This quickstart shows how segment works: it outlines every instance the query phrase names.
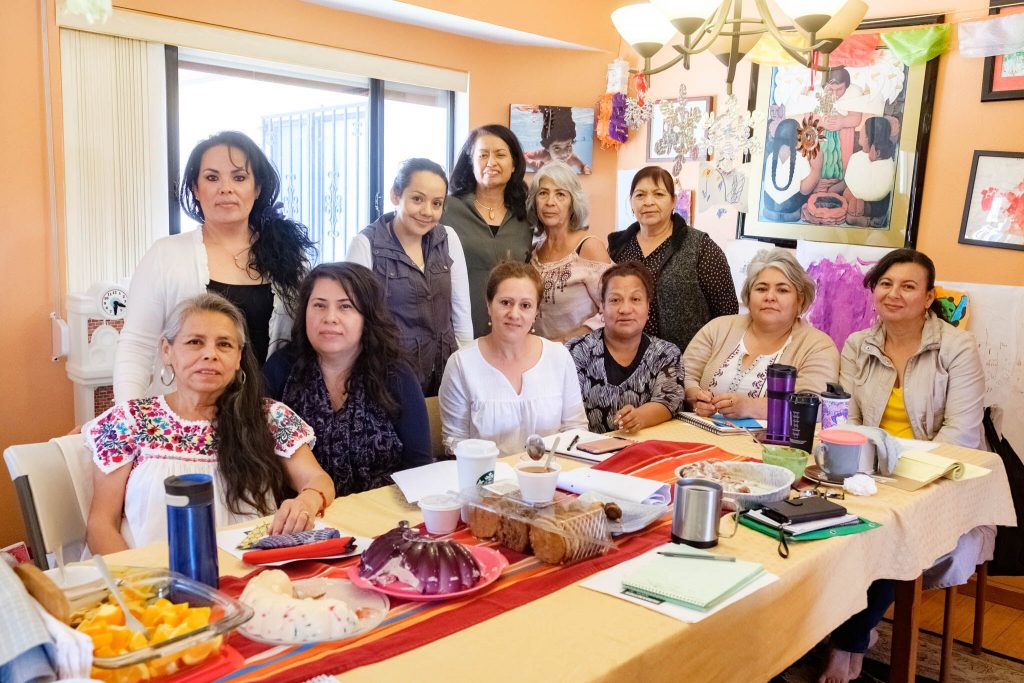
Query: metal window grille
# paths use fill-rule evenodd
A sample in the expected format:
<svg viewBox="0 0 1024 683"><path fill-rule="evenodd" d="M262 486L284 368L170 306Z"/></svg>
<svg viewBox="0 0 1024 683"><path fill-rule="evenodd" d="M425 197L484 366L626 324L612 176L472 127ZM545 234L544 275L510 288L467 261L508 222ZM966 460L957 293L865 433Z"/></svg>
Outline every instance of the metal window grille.
<svg viewBox="0 0 1024 683"><path fill-rule="evenodd" d="M308 227L310 236L317 244L319 262L332 262L344 258L350 239L370 221L366 182L369 177L368 118L370 105L363 103L262 117L263 149L281 176L281 197L286 215Z"/></svg>

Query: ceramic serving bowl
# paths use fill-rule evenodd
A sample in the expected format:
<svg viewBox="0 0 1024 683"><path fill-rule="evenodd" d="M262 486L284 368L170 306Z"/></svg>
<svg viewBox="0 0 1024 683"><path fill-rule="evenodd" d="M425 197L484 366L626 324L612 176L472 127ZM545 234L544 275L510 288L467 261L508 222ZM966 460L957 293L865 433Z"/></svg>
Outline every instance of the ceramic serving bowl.
<svg viewBox="0 0 1024 683"><path fill-rule="evenodd" d="M713 467L723 476L713 479L723 486L725 498L734 500L741 510L756 509L765 504L782 500L786 498L795 479L794 473L783 467L755 462L716 462ZM674 471L677 477L684 478L695 475L685 471L691 465L685 465ZM749 492L737 490L738 485L750 488Z"/></svg>
<svg viewBox="0 0 1024 683"><path fill-rule="evenodd" d="M796 479L802 477L807 466L808 462L808 453L800 449L792 447L776 445L764 445L762 453L762 459L764 463L783 467L793 472Z"/></svg>

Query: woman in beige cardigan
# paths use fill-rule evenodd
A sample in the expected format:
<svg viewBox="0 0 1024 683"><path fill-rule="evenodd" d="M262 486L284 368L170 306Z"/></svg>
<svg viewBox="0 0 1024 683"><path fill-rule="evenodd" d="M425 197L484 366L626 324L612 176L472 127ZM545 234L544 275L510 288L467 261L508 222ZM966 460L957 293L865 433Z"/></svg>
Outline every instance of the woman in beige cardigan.
<svg viewBox="0 0 1024 683"><path fill-rule="evenodd" d="M716 318L704 326L687 346L684 356L686 396L696 413L703 416L719 413L729 418L750 417L763 419L767 416L766 377L768 365L776 362L797 367L796 391L825 391L825 383L835 381L839 373L839 352L830 337L799 319L813 301L816 286L790 252L778 248L758 252L747 268L747 276L741 291L741 298L750 313Z"/></svg>

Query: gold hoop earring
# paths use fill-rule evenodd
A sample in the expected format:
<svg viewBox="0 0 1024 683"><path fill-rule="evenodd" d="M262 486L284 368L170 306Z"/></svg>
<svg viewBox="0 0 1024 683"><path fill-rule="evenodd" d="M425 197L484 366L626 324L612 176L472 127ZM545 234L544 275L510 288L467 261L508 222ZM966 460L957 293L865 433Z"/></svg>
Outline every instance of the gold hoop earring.
<svg viewBox="0 0 1024 683"><path fill-rule="evenodd" d="M174 383L175 377L175 372L172 366L166 365L161 368L159 375L160 380L163 385L169 387ZM166 372L169 368L170 372L170 377L169 380L166 376Z"/></svg>

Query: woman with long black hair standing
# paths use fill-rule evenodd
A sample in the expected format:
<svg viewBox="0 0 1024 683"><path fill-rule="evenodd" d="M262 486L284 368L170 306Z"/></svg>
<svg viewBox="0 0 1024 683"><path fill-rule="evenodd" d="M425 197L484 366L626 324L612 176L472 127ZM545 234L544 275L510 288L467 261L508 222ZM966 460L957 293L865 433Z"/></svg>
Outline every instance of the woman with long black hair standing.
<svg viewBox="0 0 1024 683"><path fill-rule="evenodd" d="M160 239L150 248L136 269L132 279L124 328L118 344L114 367L115 400L119 402L169 391L171 385L160 384L154 371L160 335L173 309L183 300L205 292L220 293L243 312L252 349L260 365L278 344L289 337L293 307L301 281L309 268L314 247L305 227L285 217L277 200L280 186L278 174L259 147L242 132L223 131L196 145L187 160L178 197L184 211L200 224L200 229Z"/></svg>

